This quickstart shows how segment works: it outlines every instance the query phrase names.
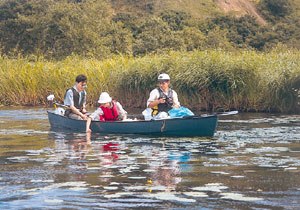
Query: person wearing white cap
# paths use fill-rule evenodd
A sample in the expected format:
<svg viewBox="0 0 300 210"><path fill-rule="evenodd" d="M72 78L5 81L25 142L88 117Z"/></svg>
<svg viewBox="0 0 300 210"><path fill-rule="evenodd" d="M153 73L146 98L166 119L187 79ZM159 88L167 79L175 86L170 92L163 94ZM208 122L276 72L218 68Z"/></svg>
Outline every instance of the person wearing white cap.
<svg viewBox="0 0 300 210"><path fill-rule="evenodd" d="M178 96L176 92L170 88L169 89L170 81L170 77L167 73L163 73L158 76L158 80L159 86L150 92L150 95L148 100L147 101L147 107L152 109L152 115L155 116L159 113L161 112L165 112L167 113L170 109L175 108L180 108L180 104L178 100Z"/></svg>
<svg viewBox="0 0 300 210"><path fill-rule="evenodd" d="M116 121L121 119L124 120L127 118L127 112L125 111L120 103L112 99L107 92L102 92L100 95L98 102L100 104L99 108L92 113L89 117L86 124L86 132L91 132L90 127L91 122L92 120L99 121Z"/></svg>

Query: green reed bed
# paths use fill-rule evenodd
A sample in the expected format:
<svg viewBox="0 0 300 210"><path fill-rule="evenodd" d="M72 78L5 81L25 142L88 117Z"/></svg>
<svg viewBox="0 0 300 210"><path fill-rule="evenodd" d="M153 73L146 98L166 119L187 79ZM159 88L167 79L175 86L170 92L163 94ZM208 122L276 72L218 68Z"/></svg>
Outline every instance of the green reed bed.
<svg viewBox="0 0 300 210"><path fill-rule="evenodd" d="M55 94L57 101L62 102L66 89L73 85L76 75L85 73L88 77L88 104L95 105L101 91L107 91L126 107L145 107L149 91L157 86L156 79L158 74L164 72L170 74L172 87L178 92L181 104L187 107L202 110L222 110L237 109L243 111L267 111L298 112L298 90L300 86L300 53L291 51L279 52L274 51L266 54L252 51L228 52L220 50L206 50L208 51L176 52L160 55L151 55L139 58L118 56L106 60L84 59L76 56L70 57L62 61L30 60L26 58L11 59L4 57L0 57L0 103L4 105L32 105L47 104L46 98L50 93Z"/></svg>

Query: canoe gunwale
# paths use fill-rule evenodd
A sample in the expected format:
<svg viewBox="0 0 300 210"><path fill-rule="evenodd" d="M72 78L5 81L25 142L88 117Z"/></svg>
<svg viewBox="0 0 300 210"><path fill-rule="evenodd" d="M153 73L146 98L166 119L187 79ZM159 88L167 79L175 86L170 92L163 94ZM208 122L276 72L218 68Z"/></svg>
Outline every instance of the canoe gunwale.
<svg viewBox="0 0 300 210"><path fill-rule="evenodd" d="M99 121L93 120L90 122L95 122L100 123L98 122L105 123L129 123L144 122L148 122L163 121L168 120L166 121L173 120L178 120L195 119L200 119L204 118L217 117L217 115L215 114L208 114L210 115L204 114L206 115L197 115L191 116L179 117L171 118L161 119L153 120L155 119L147 120L142 120L122 121ZM59 116L65 118L69 120L78 121L87 121L85 120L79 120L68 118L68 117L57 114L51 111L47 111L47 113L53 114L57 116Z"/></svg>

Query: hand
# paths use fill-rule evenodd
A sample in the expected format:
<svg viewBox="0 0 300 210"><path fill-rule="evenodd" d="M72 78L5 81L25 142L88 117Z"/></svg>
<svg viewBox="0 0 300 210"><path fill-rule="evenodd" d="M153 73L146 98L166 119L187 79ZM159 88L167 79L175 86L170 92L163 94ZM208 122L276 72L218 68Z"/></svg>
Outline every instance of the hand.
<svg viewBox="0 0 300 210"><path fill-rule="evenodd" d="M88 117L82 114L81 117L83 120L87 120L88 118Z"/></svg>
<svg viewBox="0 0 300 210"><path fill-rule="evenodd" d="M162 99L158 99L158 104L165 103L167 101L165 99L161 98Z"/></svg>
<svg viewBox="0 0 300 210"><path fill-rule="evenodd" d="M172 108L179 108L181 107L177 105L173 105Z"/></svg>

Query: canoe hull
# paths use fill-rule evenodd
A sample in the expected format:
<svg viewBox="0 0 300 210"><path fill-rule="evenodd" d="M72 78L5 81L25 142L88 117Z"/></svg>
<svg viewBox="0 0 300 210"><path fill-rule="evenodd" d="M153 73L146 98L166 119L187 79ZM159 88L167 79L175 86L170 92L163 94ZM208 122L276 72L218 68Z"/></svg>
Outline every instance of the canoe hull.
<svg viewBox="0 0 300 210"><path fill-rule="evenodd" d="M163 120L139 121L122 121L112 122L92 121L91 125L91 129L93 133L112 134L138 134L147 135L170 136L192 136L209 137L213 136L216 129L218 118L216 115L209 115L211 116L199 117L183 118L167 119ZM86 121L80 120L76 120L72 119L56 114L52 112L48 112L48 117L51 127L51 128L55 128L66 129L75 131L80 132L85 132L86 126Z"/></svg>

